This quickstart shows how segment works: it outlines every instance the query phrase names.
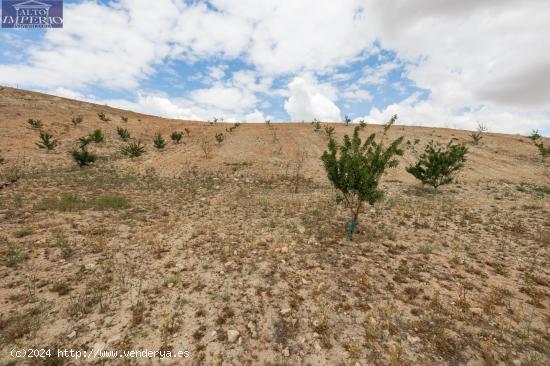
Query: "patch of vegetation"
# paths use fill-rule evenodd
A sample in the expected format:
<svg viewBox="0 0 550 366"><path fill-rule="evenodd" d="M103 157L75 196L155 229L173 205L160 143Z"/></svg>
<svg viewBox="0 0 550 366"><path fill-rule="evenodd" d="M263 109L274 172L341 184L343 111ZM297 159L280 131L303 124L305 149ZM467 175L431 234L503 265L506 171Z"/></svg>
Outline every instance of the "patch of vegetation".
<svg viewBox="0 0 550 366"><path fill-rule="evenodd" d="M547 160L546 159L550 157L550 146L546 147L543 142L542 140L542 136L539 134L538 130L534 130L529 137L534 145L536 146L539 151L540 158L543 163Z"/></svg>
<svg viewBox="0 0 550 366"><path fill-rule="evenodd" d="M328 143L328 151L324 152L321 158L329 179L335 188L339 190L342 196L338 197L339 202L343 202L350 211L351 221L348 227L348 237L350 241L357 225L358 217L364 202L372 205L383 198L383 192L379 187L380 180L386 169L395 167L399 164L395 157L404 154L399 147L404 137L400 137L392 142L386 147L383 142L388 131L398 118L395 114L384 127L384 134L381 142L376 142L376 134L373 133L363 142L359 136L360 126L355 127L352 139L346 134L341 146L337 146L336 141L331 137Z"/></svg>
<svg viewBox="0 0 550 366"><path fill-rule="evenodd" d="M14 233L14 237L18 238L22 238L30 235L34 232L33 231L31 228L27 227L25 228L23 228L15 232Z"/></svg>
<svg viewBox="0 0 550 366"><path fill-rule="evenodd" d="M121 195L110 195L94 197L87 199L81 197L75 194L68 193L57 197L45 198L35 206L36 209L45 210L50 210L66 212L77 211L89 209L98 210L106 210L110 209L115 210L130 208L130 203L126 197Z"/></svg>
<svg viewBox="0 0 550 366"><path fill-rule="evenodd" d="M407 171L426 185L432 186L435 193L439 186L450 183L453 179L455 175L464 165L468 151L466 146L455 144L451 141L444 147L431 141L426 145L424 153L420 157L416 164L406 168Z"/></svg>
<svg viewBox="0 0 550 366"><path fill-rule="evenodd" d="M335 130L334 127L332 127L326 126L325 128L325 132L327 136L327 137L332 138L333 135Z"/></svg>
<svg viewBox="0 0 550 366"><path fill-rule="evenodd" d="M72 121L72 124L76 126L82 123L83 121L83 116L80 115L78 116L73 117L71 121Z"/></svg>
<svg viewBox="0 0 550 366"><path fill-rule="evenodd" d="M234 125L228 129L226 129L226 132L232 133L233 132L242 124L238 122L236 123L234 123Z"/></svg>
<svg viewBox="0 0 550 366"><path fill-rule="evenodd" d="M158 133L156 134L153 142L156 149L160 150L166 147L167 144L165 140L160 133Z"/></svg>
<svg viewBox="0 0 550 366"><path fill-rule="evenodd" d="M225 139L225 135L222 133L216 133L215 138L216 142L220 145Z"/></svg>
<svg viewBox="0 0 550 366"><path fill-rule="evenodd" d="M96 161L97 157L95 154L91 153L83 146L80 147L82 148L73 150L70 153L72 157L78 165L80 168L90 165Z"/></svg>
<svg viewBox="0 0 550 366"><path fill-rule="evenodd" d="M121 140L126 141L130 138L130 134L128 130L126 128L118 127L117 128L117 133Z"/></svg>
<svg viewBox="0 0 550 366"><path fill-rule="evenodd" d="M121 118L122 122L123 122L127 123L128 121L128 117L124 116L121 116Z"/></svg>
<svg viewBox="0 0 550 366"><path fill-rule="evenodd" d="M42 131L40 133L40 139L41 141L35 144L41 149L47 149L45 150L50 151L52 150L58 145L58 141L54 139L52 135L46 132Z"/></svg>
<svg viewBox="0 0 550 366"><path fill-rule="evenodd" d="M6 266L12 268L17 266L21 262L28 259L28 254L19 246L14 245L8 242L7 238L0 237L0 243L7 248L5 255L4 262Z"/></svg>
<svg viewBox="0 0 550 366"><path fill-rule="evenodd" d="M101 121L105 122L109 122L111 118L107 117L106 113L102 111L103 112L98 113L98 116Z"/></svg>
<svg viewBox="0 0 550 366"><path fill-rule="evenodd" d="M351 119L348 115L345 115L344 120L345 125L348 126L350 125L348 124L350 124L352 120Z"/></svg>
<svg viewBox="0 0 550 366"><path fill-rule="evenodd" d="M33 129L41 129L43 125L42 121L38 119L31 119L33 118L29 119L28 118L27 122L31 127Z"/></svg>
<svg viewBox="0 0 550 366"><path fill-rule="evenodd" d="M174 144L179 144L181 141L183 137L183 132L175 131L171 133L170 137Z"/></svg>
<svg viewBox="0 0 550 366"><path fill-rule="evenodd" d="M138 157L145 153L145 146L139 141L135 141L137 142L131 142L129 143L121 149L121 153L124 155L131 157L131 158Z"/></svg>
<svg viewBox="0 0 550 366"><path fill-rule="evenodd" d="M88 136L91 141L92 142L96 143L100 143L104 141L104 135L101 129L96 129Z"/></svg>
<svg viewBox="0 0 550 366"><path fill-rule="evenodd" d="M319 132L321 129L321 122L315 118L311 123L314 127L314 132Z"/></svg>
<svg viewBox="0 0 550 366"><path fill-rule="evenodd" d="M476 130L470 134L470 136L472 139L473 146L474 145L479 145L483 137L484 132L488 131L487 130L487 127L483 124L478 122L478 126Z"/></svg>

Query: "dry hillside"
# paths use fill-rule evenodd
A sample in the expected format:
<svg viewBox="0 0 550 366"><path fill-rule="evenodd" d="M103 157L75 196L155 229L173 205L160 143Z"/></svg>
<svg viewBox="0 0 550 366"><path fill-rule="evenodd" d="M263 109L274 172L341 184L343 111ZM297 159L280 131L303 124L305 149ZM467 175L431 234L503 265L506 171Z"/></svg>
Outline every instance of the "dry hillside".
<svg viewBox="0 0 550 366"><path fill-rule="evenodd" d="M360 232L351 243L345 239L348 212L334 202L336 194L328 182L319 158L328 143L324 128L316 132L311 124L244 124L227 133L232 124L213 124L166 119L10 88L0 88L0 196L0 364L41 364L36 358L16 359L10 356L11 349L36 348L86 350L95 352L89 360L51 356L48 364L183 364L180 358L95 357L97 350L138 350L189 351L188 365L549 365L550 359L550 181L531 142L527 137L486 133L480 146L473 146L468 131L394 126L389 137L405 136L405 140L448 142L452 137L469 147L468 163L455 182L433 195L403 169L413 161L415 153L408 148L399 165L384 177L385 200L360 214ZM100 158L90 167L79 169L68 152L79 146L78 139L102 128L106 140L88 145ZM127 128L132 138L145 143L145 155L131 159L119 153L124 143L117 135L116 127ZM29 118L42 120L42 130L51 133L59 144L49 153L37 147L40 132L27 124ZM159 131L168 145L158 152L151 141ZM333 124L337 138L353 131L353 126ZM180 144L172 143L170 133L187 129ZM225 140L219 145L213 136L224 132ZM70 120L80 114L84 120L76 126ZM381 130L380 126L369 126L362 134ZM110 121L99 120L102 111Z"/></svg>

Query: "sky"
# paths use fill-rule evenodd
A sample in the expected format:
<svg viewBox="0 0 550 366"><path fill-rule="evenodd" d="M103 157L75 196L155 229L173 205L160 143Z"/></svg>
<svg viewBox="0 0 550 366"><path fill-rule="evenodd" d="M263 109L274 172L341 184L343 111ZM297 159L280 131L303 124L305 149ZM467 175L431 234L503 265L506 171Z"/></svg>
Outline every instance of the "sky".
<svg viewBox="0 0 550 366"><path fill-rule="evenodd" d="M550 136L550 0L338 0L222 0L202 1L154 0L72 1L64 0L64 29L0 29L0 84L73 98L170 118L259 122L270 121L342 121L347 116L356 121L363 119L372 123L383 123L395 113L399 124L475 129L480 122L493 132L527 134L534 129Z"/></svg>

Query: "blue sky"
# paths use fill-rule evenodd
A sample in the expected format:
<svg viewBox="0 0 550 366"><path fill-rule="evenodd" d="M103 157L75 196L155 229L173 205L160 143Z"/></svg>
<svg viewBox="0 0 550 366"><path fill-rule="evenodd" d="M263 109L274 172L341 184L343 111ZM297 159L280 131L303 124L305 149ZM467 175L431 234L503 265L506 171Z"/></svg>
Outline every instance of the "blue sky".
<svg viewBox="0 0 550 366"><path fill-rule="evenodd" d="M96 102L172 118L207 120L216 117L231 121L299 121L303 120L342 121L345 115L380 124L396 113L401 124L474 129L480 121L492 131L525 134L535 128L550 135L550 14L550 4L544 0L508 1L397 0L392 2L361 0L297 0L293 2L240 0L185 1L158 0L66 1L64 7L64 28L45 30L0 29L0 84L13 86Z"/></svg>

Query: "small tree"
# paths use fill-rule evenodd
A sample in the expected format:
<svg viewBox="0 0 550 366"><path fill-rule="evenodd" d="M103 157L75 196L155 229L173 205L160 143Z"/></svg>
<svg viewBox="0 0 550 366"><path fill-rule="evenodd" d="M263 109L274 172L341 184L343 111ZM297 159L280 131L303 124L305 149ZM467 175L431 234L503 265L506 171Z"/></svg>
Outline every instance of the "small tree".
<svg viewBox="0 0 550 366"><path fill-rule="evenodd" d="M47 132L41 131L40 133L40 137L41 141L35 144L40 148L43 149L47 149L45 150L50 151L52 150L57 146L58 142L57 140L53 139L53 136Z"/></svg>
<svg viewBox="0 0 550 366"><path fill-rule="evenodd" d="M343 201L351 213L351 221L348 227L348 239L351 240L357 224L358 217L364 202L373 205L383 198L383 192L379 187L380 180L386 169L397 166L399 161L394 158L404 153L399 147L404 137L400 137L386 146L384 142L387 131L395 122L398 116L393 116L384 128L383 138L380 142L376 142L376 134L372 133L363 143L359 135L361 127L355 127L352 137L345 135L341 146L337 146L335 140L331 137L328 143L328 151L324 152L321 158L329 179L335 188L342 194L337 201Z"/></svg>
<svg viewBox="0 0 550 366"><path fill-rule="evenodd" d="M547 160L546 159L550 157L550 146L546 147L545 146L542 140L542 136L539 134L538 130L533 130L530 136L529 137L533 143L538 149L539 150L539 154L543 163Z"/></svg>
<svg viewBox="0 0 550 366"><path fill-rule="evenodd" d="M145 147L146 146L142 145L141 141L136 141L138 142L131 142L129 143L121 149L121 153L132 158L141 156L145 151Z"/></svg>
<svg viewBox="0 0 550 366"><path fill-rule="evenodd" d="M108 122L110 121L110 118L107 117L106 113L102 111L103 112L98 113L98 116L101 121Z"/></svg>
<svg viewBox="0 0 550 366"><path fill-rule="evenodd" d="M96 161L97 158L95 154L90 153L85 147L81 147L80 149L76 149L71 151L70 153L71 155L78 165L81 168L89 165Z"/></svg>
<svg viewBox="0 0 550 366"><path fill-rule="evenodd" d="M128 130L126 128L118 127L117 128L117 133L121 140L126 141L130 138L130 134Z"/></svg>
<svg viewBox="0 0 550 366"><path fill-rule="evenodd" d="M325 132L327 136L327 137L331 138L333 135L335 130L334 127L330 126L332 127L326 126L325 128Z"/></svg>
<svg viewBox="0 0 550 366"><path fill-rule="evenodd" d="M215 139L217 142L219 146L225 139L225 135L222 133L216 133L215 138Z"/></svg>
<svg viewBox="0 0 550 366"><path fill-rule="evenodd" d="M348 115L345 115L344 122L346 126L350 126L348 125L350 124L352 120L351 119Z"/></svg>
<svg viewBox="0 0 550 366"><path fill-rule="evenodd" d="M104 141L104 137L103 133L101 129L96 129L88 136L91 141L92 142L96 143L100 143Z"/></svg>
<svg viewBox="0 0 550 366"><path fill-rule="evenodd" d="M183 132L173 131L170 136L172 141L176 144L178 144L180 143L182 138L183 138Z"/></svg>
<svg viewBox="0 0 550 366"><path fill-rule="evenodd" d="M159 150L165 148L166 146L166 142L160 133L160 132L156 134L153 143L154 141L154 147Z"/></svg>
<svg viewBox="0 0 550 366"><path fill-rule="evenodd" d="M424 151L415 165L412 165L406 168L408 172L418 179L424 184L432 186L435 193L439 186L450 183L453 179L455 175L464 165L468 151L467 147L463 145L453 144L453 139L443 148L442 144L437 144L431 141L426 146Z"/></svg>
<svg viewBox="0 0 550 366"><path fill-rule="evenodd" d="M122 122L123 122L127 123L128 121L128 117L124 116L121 116L121 118Z"/></svg>
<svg viewBox="0 0 550 366"><path fill-rule="evenodd" d="M484 132L488 131L487 130L487 127L483 124L479 122L478 121L478 126L476 131L471 133L470 136L472 139L472 143L475 145L479 145L483 137Z"/></svg>
<svg viewBox="0 0 550 366"><path fill-rule="evenodd" d="M37 119L28 119L27 122L31 127L33 129L38 129L42 128L43 125L41 120Z"/></svg>
<svg viewBox="0 0 550 366"><path fill-rule="evenodd" d="M312 123L313 126L314 124L314 132L319 132L321 129L321 122L315 118L314 119L311 123Z"/></svg>
<svg viewBox="0 0 550 366"><path fill-rule="evenodd" d="M83 117L80 115L78 116L73 117L71 121L72 121L72 124L76 126L82 123L83 121Z"/></svg>

